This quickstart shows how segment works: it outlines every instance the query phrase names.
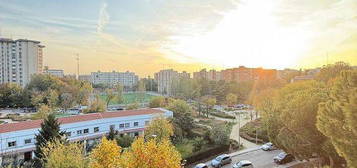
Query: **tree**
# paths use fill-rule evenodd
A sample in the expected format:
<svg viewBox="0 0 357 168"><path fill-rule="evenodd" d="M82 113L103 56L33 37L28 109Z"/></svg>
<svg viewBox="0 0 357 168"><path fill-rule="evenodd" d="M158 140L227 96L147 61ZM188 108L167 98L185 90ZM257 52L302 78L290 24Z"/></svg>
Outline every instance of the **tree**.
<svg viewBox="0 0 357 168"><path fill-rule="evenodd" d="M114 128L112 127L110 127L110 129L109 133L107 137L108 140L114 140L116 136L117 133L116 132Z"/></svg>
<svg viewBox="0 0 357 168"><path fill-rule="evenodd" d="M60 96L59 101L60 105L64 110L64 112L68 112L66 111L73 106L75 102L75 99L71 93L62 93Z"/></svg>
<svg viewBox="0 0 357 168"><path fill-rule="evenodd" d="M20 86L16 84L7 83L5 84L0 84L0 108L13 107L19 107L23 106L22 99L23 95L23 91L21 87Z"/></svg>
<svg viewBox="0 0 357 168"><path fill-rule="evenodd" d="M42 149L49 143L49 142L58 140L61 142L65 141L64 140L63 138L64 132L60 131L60 124L56 118L55 118L54 114L50 114L41 124L41 130L40 128L38 135L37 133L35 137L36 141L36 148L35 153L37 158L40 160L45 157L44 152Z"/></svg>
<svg viewBox="0 0 357 168"><path fill-rule="evenodd" d="M163 107L165 104L165 98L161 96L157 96L153 98L152 98L149 105L150 108L154 108Z"/></svg>
<svg viewBox="0 0 357 168"><path fill-rule="evenodd" d="M173 123L175 131L173 132L178 133L177 129L180 129L182 132L182 136L186 137L192 135L192 128L194 128L194 121L192 115L192 111L190 107L185 101L181 100L174 100L168 104L168 110L172 111L173 113L173 119L172 125ZM176 137L180 135L175 134L176 138L180 138L181 137Z"/></svg>
<svg viewBox="0 0 357 168"><path fill-rule="evenodd" d="M107 108L109 104L115 97L115 95L113 91L111 90L113 89L107 89L105 90L106 96L105 101L106 103Z"/></svg>
<svg viewBox="0 0 357 168"><path fill-rule="evenodd" d="M139 106L138 102L134 102L136 103L129 104L126 109L129 110L134 110L139 108Z"/></svg>
<svg viewBox="0 0 357 168"><path fill-rule="evenodd" d="M122 167L129 168L139 168L137 167L144 168L181 168L180 161L181 161L181 157L179 153L167 138L162 141L158 142L153 139L146 141L141 137L140 137L134 141L131 147L122 154Z"/></svg>
<svg viewBox="0 0 357 168"><path fill-rule="evenodd" d="M144 102L146 87L145 89L145 84L143 80L140 80L138 83L138 87L137 91L140 92L136 95L138 95L137 100L138 102L142 103Z"/></svg>
<svg viewBox="0 0 357 168"><path fill-rule="evenodd" d="M357 167L357 101L357 70L349 71L343 71L339 76L335 82L330 92L328 100L320 104L318 111L317 126L320 131L329 138L331 139L333 145L336 149L340 156L344 157L348 163L348 167L352 168Z"/></svg>
<svg viewBox="0 0 357 168"><path fill-rule="evenodd" d="M335 62L337 63L330 65L332 64L327 65L323 67L322 68L318 74L317 73L316 79L324 82L328 82L331 79L335 78L341 74L339 73L345 70L349 70L352 68L349 65L349 64L342 62Z"/></svg>
<svg viewBox="0 0 357 168"><path fill-rule="evenodd" d="M234 94L231 93L227 95L226 98L226 103L229 105L227 106L232 106L236 104L237 103L237 99L238 97Z"/></svg>
<svg viewBox="0 0 357 168"><path fill-rule="evenodd" d="M81 81L78 88L78 95L77 100L79 105L87 105L88 103L88 101L89 97L93 90L92 86L89 82Z"/></svg>
<svg viewBox="0 0 357 168"><path fill-rule="evenodd" d="M117 135L116 140L118 145L123 148L127 148L130 147L134 140L134 137L132 137L128 135L123 135L125 136L119 137Z"/></svg>
<svg viewBox="0 0 357 168"><path fill-rule="evenodd" d="M203 99L203 101L206 107L206 115L208 118L210 111L216 103L216 98L214 97L209 96L205 96Z"/></svg>
<svg viewBox="0 0 357 168"><path fill-rule="evenodd" d="M154 138L159 141L161 141L165 139L169 139L172 135L173 137L173 127L172 125L167 119L163 118L155 118L155 119L151 121L149 125L146 127L145 132L145 139L147 140L153 138Z"/></svg>
<svg viewBox="0 0 357 168"><path fill-rule="evenodd" d="M314 81L304 81L306 82L293 83L289 84L278 90L275 94L270 96L270 101L266 100L263 108L259 106L259 109L263 109L265 111L261 111L264 124L267 126L268 135L271 141L278 146L278 147L300 159L308 159L315 155L316 155L326 158L335 156L336 151L326 151L325 148L330 143L329 139L319 132L316 127L316 118L319 103L325 101L327 98L327 88L323 83ZM338 157L333 159L339 159Z"/></svg>
<svg viewBox="0 0 357 168"><path fill-rule="evenodd" d="M90 168L116 168L120 167L121 161L121 147L117 145L118 144L114 141L108 140L104 137L103 137L100 144L95 148L93 150L89 157L90 159Z"/></svg>
<svg viewBox="0 0 357 168"><path fill-rule="evenodd" d="M210 132L210 139L212 139L215 144L224 145L228 145L229 143L229 138L230 132L227 126L225 125L217 125L213 127L213 128Z"/></svg>
<svg viewBox="0 0 357 168"><path fill-rule="evenodd" d="M87 161L84 156L84 152L83 145L82 145L78 143L62 143L61 141L55 140L54 141L50 141L46 146L42 147L42 150L44 154L44 156L42 159L45 164L44 167L49 168L84 168L88 167L87 162Z"/></svg>
<svg viewBox="0 0 357 168"><path fill-rule="evenodd" d="M33 114L31 118L34 120L39 119L45 119L47 118L50 113L51 115L52 109L47 105L40 105L40 106L35 114Z"/></svg>
<svg viewBox="0 0 357 168"><path fill-rule="evenodd" d="M105 103L101 100L99 96L96 96L95 100L93 100L95 101L91 103L89 109L84 111L86 112L84 113L91 113L104 112L106 111L106 107Z"/></svg>
<svg viewBox="0 0 357 168"><path fill-rule="evenodd" d="M119 104L123 102L123 86L121 84L118 84L115 86L116 94L117 101Z"/></svg>

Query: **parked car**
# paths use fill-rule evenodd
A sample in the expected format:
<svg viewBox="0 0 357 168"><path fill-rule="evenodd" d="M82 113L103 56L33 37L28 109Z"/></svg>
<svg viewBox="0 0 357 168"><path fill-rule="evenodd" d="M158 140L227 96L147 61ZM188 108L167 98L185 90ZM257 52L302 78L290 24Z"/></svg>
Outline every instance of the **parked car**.
<svg viewBox="0 0 357 168"><path fill-rule="evenodd" d="M288 163L294 160L294 156L290 154L284 153L286 152L282 152L280 153L276 156L274 158L274 162L278 164L283 164Z"/></svg>
<svg viewBox="0 0 357 168"><path fill-rule="evenodd" d="M208 168L208 166L207 165L203 163L201 163L197 164L194 168Z"/></svg>
<svg viewBox="0 0 357 168"><path fill-rule="evenodd" d="M223 154L216 157L216 158L211 161L211 166L215 168L219 168L223 166L223 165L230 164L232 161L231 155L230 157L228 154Z"/></svg>
<svg viewBox="0 0 357 168"><path fill-rule="evenodd" d="M251 164L253 163L247 160L243 160L241 161L240 161L233 165L233 168L254 168L253 164Z"/></svg>
<svg viewBox="0 0 357 168"><path fill-rule="evenodd" d="M265 151L275 150L277 148L270 142L269 142L265 144L260 147L260 149L264 150Z"/></svg>

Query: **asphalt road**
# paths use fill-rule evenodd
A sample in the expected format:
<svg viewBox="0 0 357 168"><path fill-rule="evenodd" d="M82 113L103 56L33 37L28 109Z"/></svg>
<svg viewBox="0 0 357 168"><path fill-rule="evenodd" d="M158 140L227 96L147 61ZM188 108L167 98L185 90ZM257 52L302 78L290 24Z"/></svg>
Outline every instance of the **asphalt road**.
<svg viewBox="0 0 357 168"><path fill-rule="evenodd" d="M238 156L233 156L232 159L233 160L231 164L223 166L222 168L232 168L233 164L234 164L241 160L248 160L252 162L254 167L255 168L280 168L287 167L287 165L278 165L273 162L273 158L281 152L283 152L281 150L267 151L259 150L255 150L257 151L252 151L244 154L236 155ZM210 166L210 161L206 163L206 164ZM289 165L293 164L294 163L290 163Z"/></svg>

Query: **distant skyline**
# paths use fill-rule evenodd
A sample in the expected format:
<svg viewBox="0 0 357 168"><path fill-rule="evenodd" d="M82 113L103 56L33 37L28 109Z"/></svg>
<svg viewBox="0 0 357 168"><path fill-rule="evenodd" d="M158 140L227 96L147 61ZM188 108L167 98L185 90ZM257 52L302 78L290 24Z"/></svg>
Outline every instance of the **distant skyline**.
<svg viewBox="0 0 357 168"><path fill-rule="evenodd" d="M97 71L132 71L143 77L163 69L171 68L176 70L197 71L203 68L212 69L222 69L241 66L282 69L287 68L311 68L338 61L343 61L357 66L357 5L356 0L331 0L327 1L301 0L288 1L278 0L126 0L81 0L63 1L35 0L0 0L0 37L17 39L24 38L41 41L46 47L44 51L44 64L54 69L62 69L68 74L75 74L77 70L76 53L80 55L80 71L82 75Z"/></svg>

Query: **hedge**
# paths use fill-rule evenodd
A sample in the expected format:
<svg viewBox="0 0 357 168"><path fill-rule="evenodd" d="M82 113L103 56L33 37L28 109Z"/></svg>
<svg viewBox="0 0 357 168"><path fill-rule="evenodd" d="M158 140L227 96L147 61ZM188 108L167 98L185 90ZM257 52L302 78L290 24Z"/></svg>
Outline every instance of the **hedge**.
<svg viewBox="0 0 357 168"><path fill-rule="evenodd" d="M235 117L231 115L225 113L213 112L211 113L210 114L210 115L222 118L231 119L235 119Z"/></svg>
<svg viewBox="0 0 357 168"><path fill-rule="evenodd" d="M229 145L222 145L210 149L201 151L189 157L185 158L187 160L187 164L191 164L199 161L222 153L230 151L229 150Z"/></svg>

